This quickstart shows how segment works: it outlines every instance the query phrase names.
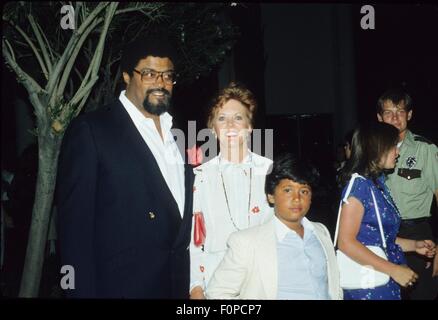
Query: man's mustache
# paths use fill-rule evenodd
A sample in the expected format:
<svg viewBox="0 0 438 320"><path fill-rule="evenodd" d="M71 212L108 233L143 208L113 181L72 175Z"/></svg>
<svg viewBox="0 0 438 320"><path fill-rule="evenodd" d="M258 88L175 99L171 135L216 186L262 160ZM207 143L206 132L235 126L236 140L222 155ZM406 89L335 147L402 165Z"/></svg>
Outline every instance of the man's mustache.
<svg viewBox="0 0 438 320"><path fill-rule="evenodd" d="M154 93L156 92L160 92L164 94L165 95L170 96L170 92L167 90L163 88L157 88L155 89L148 89L146 92L146 96L150 96L149 95Z"/></svg>

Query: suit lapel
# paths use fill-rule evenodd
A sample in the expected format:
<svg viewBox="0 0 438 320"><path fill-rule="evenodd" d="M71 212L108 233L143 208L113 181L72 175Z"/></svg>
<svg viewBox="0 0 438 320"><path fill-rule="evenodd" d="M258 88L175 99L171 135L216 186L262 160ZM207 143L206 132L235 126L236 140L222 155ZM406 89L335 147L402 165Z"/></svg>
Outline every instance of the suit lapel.
<svg viewBox="0 0 438 320"><path fill-rule="evenodd" d="M321 245L323 249L325 255L327 268L328 288L330 296L333 298L331 299L336 299L336 294L337 290L333 290L336 280L333 276L334 273L332 264L333 260L331 258L330 260L329 252L333 251L333 245L330 238L328 238L318 225L312 222L314 226L315 234Z"/></svg>
<svg viewBox="0 0 438 320"><path fill-rule="evenodd" d="M184 236L190 236L190 232L184 232L187 228L190 230L192 222L192 210L193 192L193 188L194 176L193 169L191 165L185 164L185 202L184 209L183 218L181 226L179 230L178 236L175 241L176 246L180 241L187 242L186 240L190 241L190 238L184 240Z"/></svg>
<svg viewBox="0 0 438 320"><path fill-rule="evenodd" d="M258 272L261 278L267 299L275 299L277 294L278 281L277 258L277 253L275 231L274 221L271 218L270 222L264 225L260 229L261 235L257 244L256 257Z"/></svg>
<svg viewBox="0 0 438 320"><path fill-rule="evenodd" d="M113 105L114 109L114 114L117 119L116 120L120 127L120 132L125 136L132 148L133 153L136 155L140 163L146 163L149 168L142 173L145 175L145 183L156 196L162 199L161 204L167 207L172 214L171 217L174 222L178 225L178 230L181 222L181 215L180 215L177 203L172 194L162 174L157 162L150 149L143 139L141 135L138 131L132 120L120 101L118 101Z"/></svg>

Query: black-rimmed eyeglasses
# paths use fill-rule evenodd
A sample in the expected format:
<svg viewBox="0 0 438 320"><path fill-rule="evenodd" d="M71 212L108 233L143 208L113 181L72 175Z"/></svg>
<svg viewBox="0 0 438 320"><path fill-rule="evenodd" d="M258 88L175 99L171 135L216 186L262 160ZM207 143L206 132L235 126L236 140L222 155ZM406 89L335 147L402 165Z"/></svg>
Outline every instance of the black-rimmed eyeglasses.
<svg viewBox="0 0 438 320"><path fill-rule="evenodd" d="M153 83L158 80L159 77L161 77L164 83L169 84L176 84L176 73L173 71L167 71L161 72L151 69L146 69L142 71L139 71L135 69L132 69L141 76L141 79L143 83L148 84Z"/></svg>

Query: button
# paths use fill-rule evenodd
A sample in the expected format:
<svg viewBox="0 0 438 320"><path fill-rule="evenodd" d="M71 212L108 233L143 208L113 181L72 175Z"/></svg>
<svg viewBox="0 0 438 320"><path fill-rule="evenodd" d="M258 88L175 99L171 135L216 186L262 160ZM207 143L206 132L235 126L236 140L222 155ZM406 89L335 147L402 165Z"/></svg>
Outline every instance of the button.
<svg viewBox="0 0 438 320"><path fill-rule="evenodd" d="M155 219L155 214L153 212L149 212L149 218L151 219Z"/></svg>

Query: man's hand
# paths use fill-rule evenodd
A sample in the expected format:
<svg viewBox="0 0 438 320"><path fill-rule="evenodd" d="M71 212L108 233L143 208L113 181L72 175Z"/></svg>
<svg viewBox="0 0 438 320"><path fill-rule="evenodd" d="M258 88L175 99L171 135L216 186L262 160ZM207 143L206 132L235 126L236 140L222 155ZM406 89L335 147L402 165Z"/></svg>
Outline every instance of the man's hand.
<svg viewBox="0 0 438 320"><path fill-rule="evenodd" d="M205 299L204 291L203 290L200 286L195 286L190 293L190 299L194 299L195 300L200 299L198 300Z"/></svg>
<svg viewBox="0 0 438 320"><path fill-rule="evenodd" d="M430 240L417 240L419 241L415 241L415 249L416 253L421 254L419 255L424 255L429 258L433 258L435 256L436 252L436 246L434 242Z"/></svg>

